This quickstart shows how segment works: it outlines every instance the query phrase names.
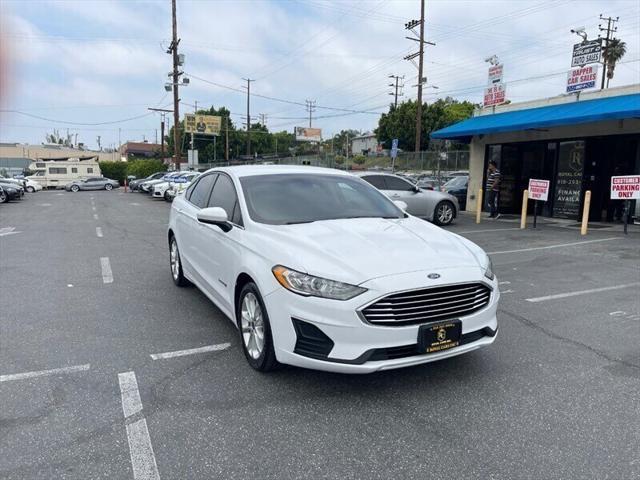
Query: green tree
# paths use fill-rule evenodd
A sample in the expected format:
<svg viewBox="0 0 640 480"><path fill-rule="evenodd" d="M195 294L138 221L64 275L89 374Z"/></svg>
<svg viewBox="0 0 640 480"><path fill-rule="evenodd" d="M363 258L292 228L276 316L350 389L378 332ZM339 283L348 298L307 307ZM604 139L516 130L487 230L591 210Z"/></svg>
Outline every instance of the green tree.
<svg viewBox="0 0 640 480"><path fill-rule="evenodd" d="M335 154L339 154L343 156L347 156L347 145L349 145L349 152L351 152L351 140L355 137L360 135L362 133L360 131L351 129L343 130L333 136L333 148Z"/></svg>
<svg viewBox="0 0 640 480"><path fill-rule="evenodd" d="M162 171L166 171L167 167L160 159L139 159L134 161L124 162L127 167L126 175L132 175L139 179L144 178L156 172Z"/></svg>
<svg viewBox="0 0 640 480"><path fill-rule="evenodd" d="M127 174L127 170L128 166L127 162L117 161L100 161L99 165L103 176L112 179L117 180L122 184Z"/></svg>
<svg viewBox="0 0 640 480"><path fill-rule="evenodd" d="M389 112L384 114L380 118L378 127L375 131L379 142L383 144L386 148L390 148L392 139L399 138L399 148L408 151L414 150L415 142L416 108L418 102L410 100L402 103L396 107L391 106ZM422 121L421 150L426 150L429 145L431 132L442 128L470 117L475 107L473 103L466 101L461 102L448 97L429 104L423 104L422 115Z"/></svg>

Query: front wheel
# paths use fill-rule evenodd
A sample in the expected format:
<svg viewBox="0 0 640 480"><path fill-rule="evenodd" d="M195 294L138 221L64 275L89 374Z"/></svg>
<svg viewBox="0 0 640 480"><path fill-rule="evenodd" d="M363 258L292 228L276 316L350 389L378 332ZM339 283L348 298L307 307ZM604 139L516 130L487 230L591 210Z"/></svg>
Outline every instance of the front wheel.
<svg viewBox="0 0 640 480"><path fill-rule="evenodd" d="M246 358L251 367L261 372L266 372L276 369L279 365L276 358L270 324L267 312L257 287L254 283L249 282L242 288L236 308L236 314L243 350Z"/></svg>
<svg viewBox="0 0 640 480"><path fill-rule="evenodd" d="M189 286L189 282L184 275L183 272L180 254L175 236L172 236L170 242L170 264L172 276L173 281L176 286L181 287Z"/></svg>
<svg viewBox="0 0 640 480"><path fill-rule="evenodd" d="M438 203L435 210L434 215L434 223L441 226L448 225L452 223L455 213L455 209L452 203L446 200Z"/></svg>
<svg viewBox="0 0 640 480"><path fill-rule="evenodd" d="M113 189L113 185L108 183L105 186L105 190L109 191Z"/></svg>
<svg viewBox="0 0 640 480"><path fill-rule="evenodd" d="M28 193L33 193L35 192L35 188L32 186L27 186L27 188L26 189Z"/></svg>
<svg viewBox="0 0 640 480"><path fill-rule="evenodd" d="M79 191L79 186L77 185L72 185L70 189L74 193Z"/></svg>
<svg viewBox="0 0 640 480"><path fill-rule="evenodd" d="M8 201L8 196L4 190L0 191L0 204L9 202Z"/></svg>

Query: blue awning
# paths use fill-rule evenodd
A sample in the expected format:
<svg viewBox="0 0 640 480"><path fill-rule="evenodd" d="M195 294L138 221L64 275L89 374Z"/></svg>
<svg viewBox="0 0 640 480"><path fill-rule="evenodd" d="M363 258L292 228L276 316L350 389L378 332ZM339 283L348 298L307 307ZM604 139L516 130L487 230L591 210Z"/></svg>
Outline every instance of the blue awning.
<svg viewBox="0 0 640 480"><path fill-rule="evenodd" d="M431 138L440 139L452 139L468 142L475 135L517 131L587 123L599 121L632 118L640 118L640 93L627 95L573 102L561 104L479 116L468 119L431 133Z"/></svg>

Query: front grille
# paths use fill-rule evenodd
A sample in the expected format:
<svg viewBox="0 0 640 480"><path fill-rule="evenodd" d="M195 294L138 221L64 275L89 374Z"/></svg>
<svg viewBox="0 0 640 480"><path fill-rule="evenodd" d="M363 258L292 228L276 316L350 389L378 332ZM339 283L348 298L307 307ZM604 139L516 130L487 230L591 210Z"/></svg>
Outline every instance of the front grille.
<svg viewBox="0 0 640 480"><path fill-rule="evenodd" d="M470 283L444 286L415 290L389 295L368 306L361 311L364 318L371 324L391 326L410 325L462 317L484 308L490 301L491 289L483 283Z"/></svg>

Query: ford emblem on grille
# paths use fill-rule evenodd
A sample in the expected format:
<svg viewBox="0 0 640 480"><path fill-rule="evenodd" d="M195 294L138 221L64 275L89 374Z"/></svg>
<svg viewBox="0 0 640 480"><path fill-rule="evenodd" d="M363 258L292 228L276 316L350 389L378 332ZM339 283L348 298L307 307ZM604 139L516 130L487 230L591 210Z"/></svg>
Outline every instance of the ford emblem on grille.
<svg viewBox="0 0 640 480"><path fill-rule="evenodd" d="M429 275L428 273L428 278L432 279L436 279L440 278L440 274L434 273L430 273Z"/></svg>

